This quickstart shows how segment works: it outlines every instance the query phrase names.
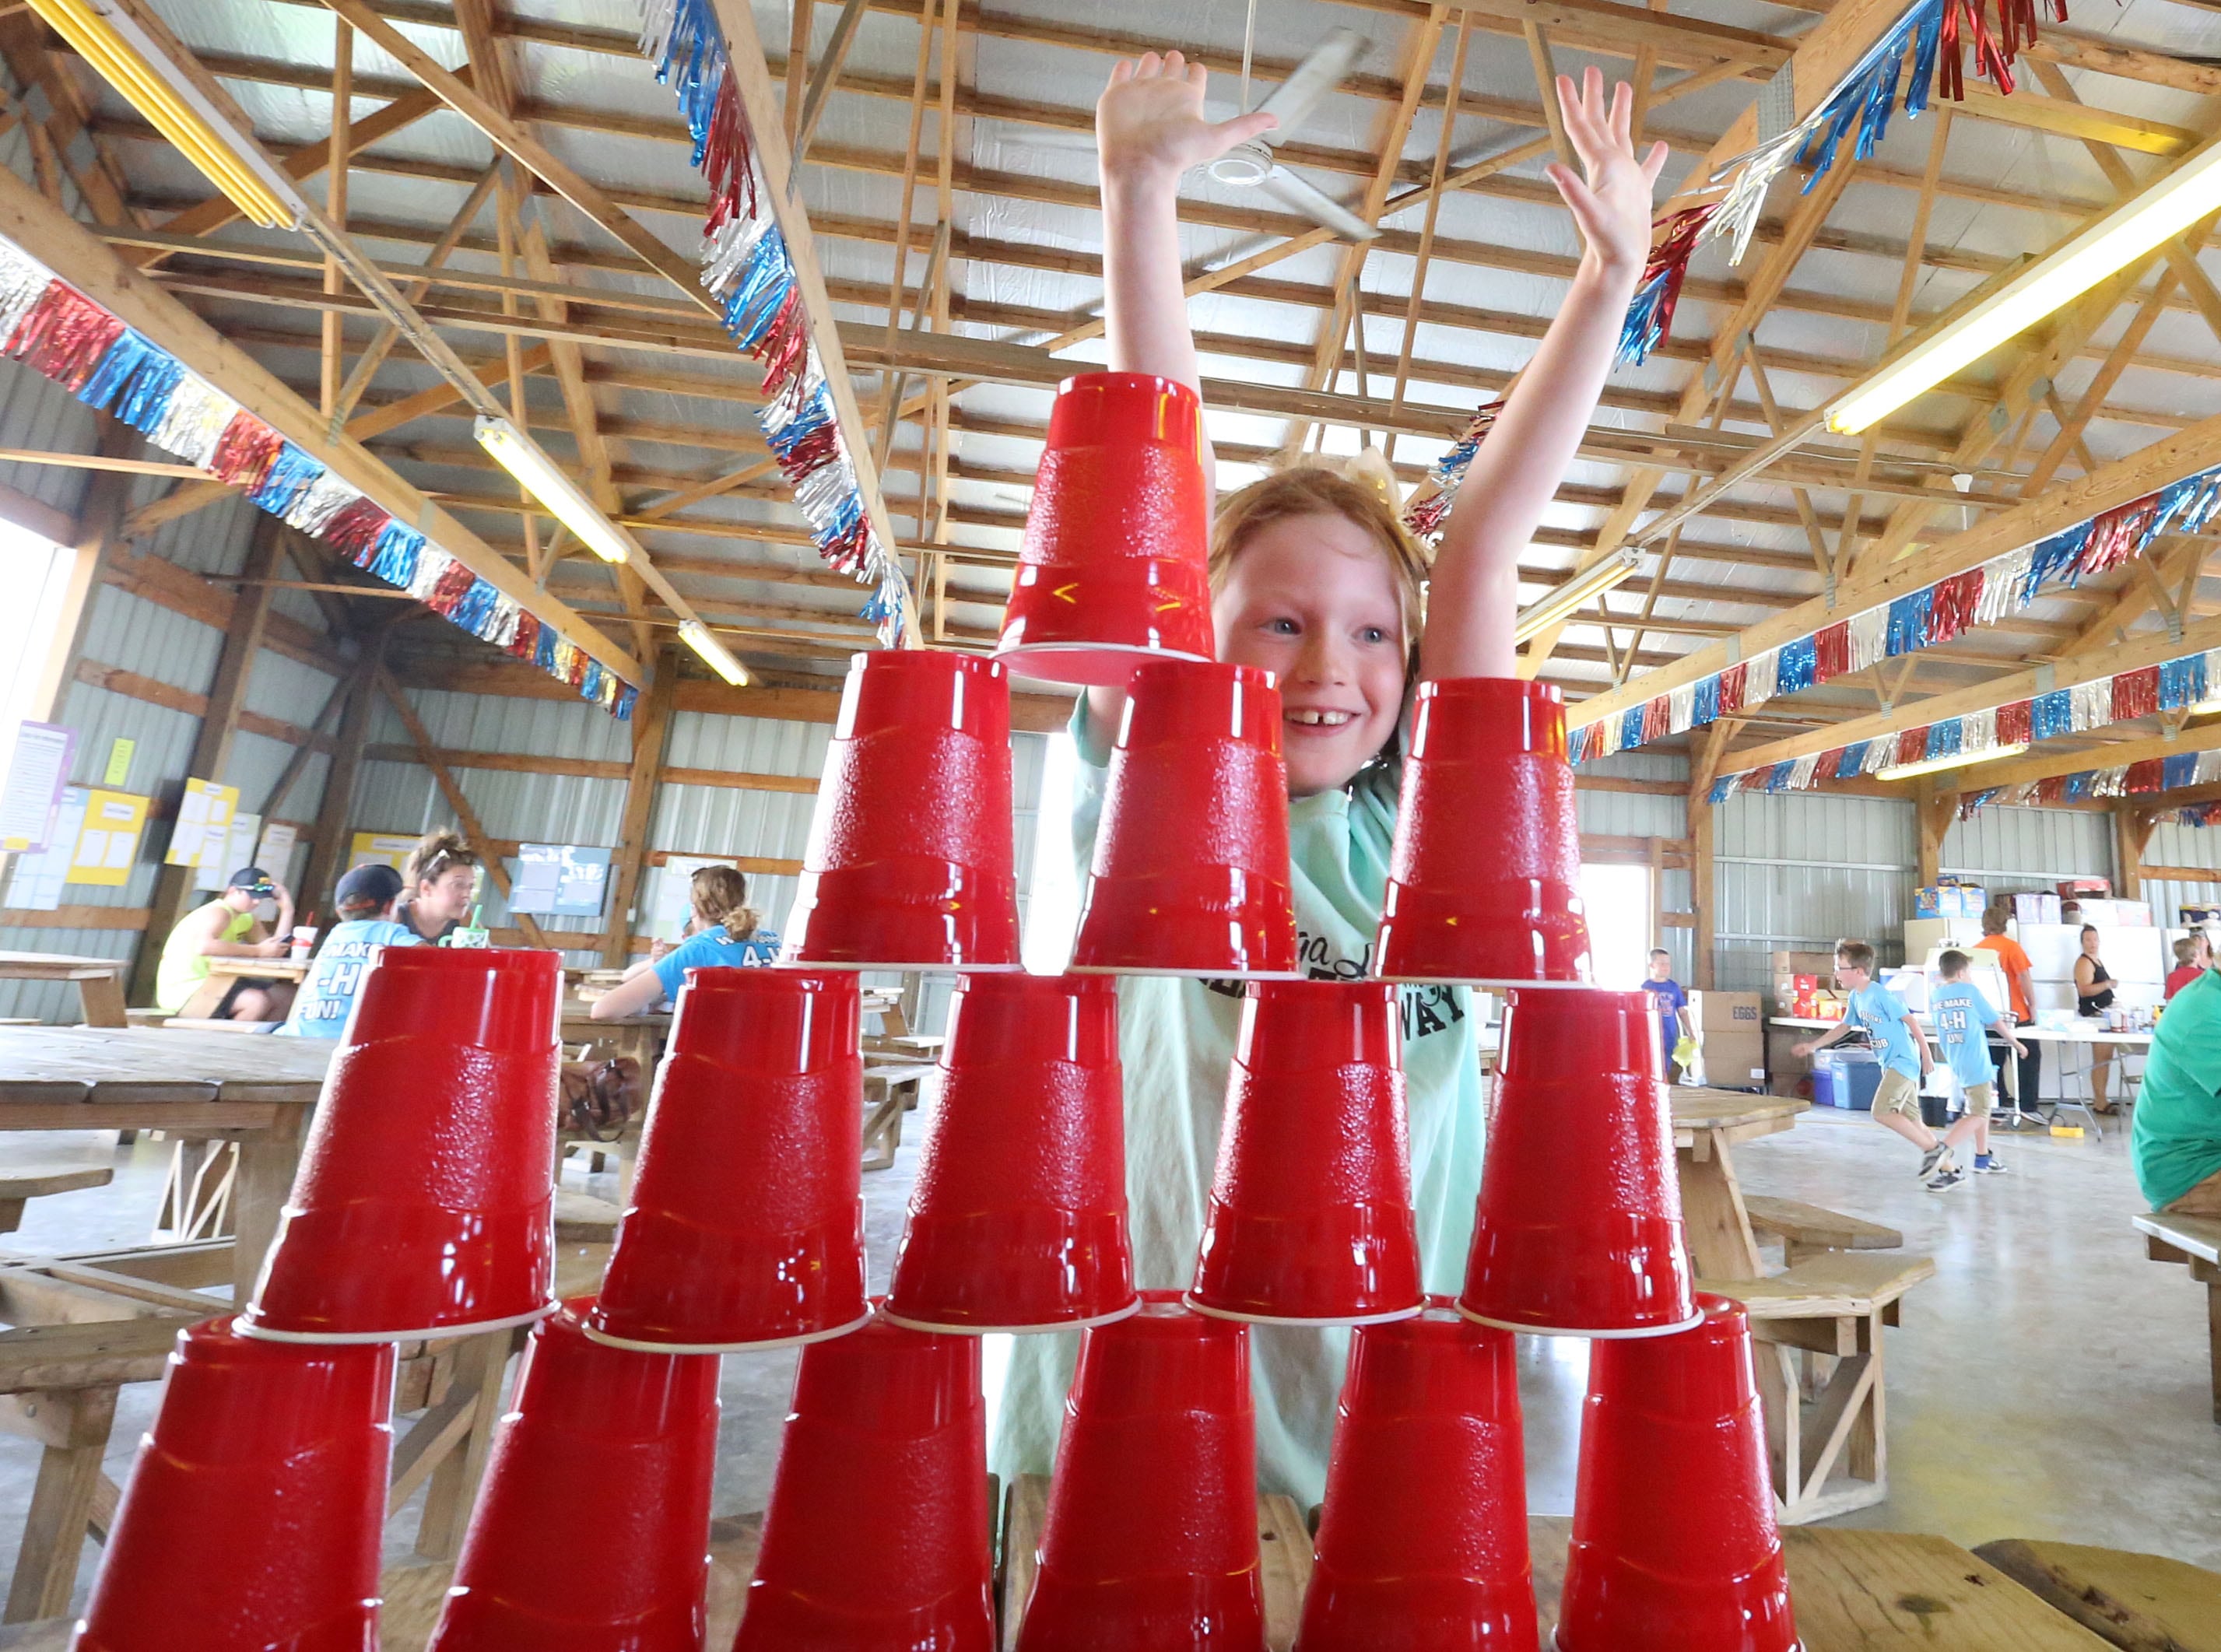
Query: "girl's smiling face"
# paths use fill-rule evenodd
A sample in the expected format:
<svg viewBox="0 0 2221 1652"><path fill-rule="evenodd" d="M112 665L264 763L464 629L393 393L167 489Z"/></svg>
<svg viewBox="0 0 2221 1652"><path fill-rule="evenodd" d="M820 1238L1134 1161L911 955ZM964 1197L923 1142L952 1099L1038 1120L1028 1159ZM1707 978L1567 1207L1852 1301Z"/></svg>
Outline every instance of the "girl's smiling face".
<svg viewBox="0 0 2221 1652"><path fill-rule="evenodd" d="M1398 585L1386 554L1365 528L1339 513L1317 512L1273 518L1250 533L1232 560L1212 607L1220 659L1275 673L1284 707L1282 739L1292 798L1339 789L1386 744L1394 731L1403 703L1408 647Z"/></svg>

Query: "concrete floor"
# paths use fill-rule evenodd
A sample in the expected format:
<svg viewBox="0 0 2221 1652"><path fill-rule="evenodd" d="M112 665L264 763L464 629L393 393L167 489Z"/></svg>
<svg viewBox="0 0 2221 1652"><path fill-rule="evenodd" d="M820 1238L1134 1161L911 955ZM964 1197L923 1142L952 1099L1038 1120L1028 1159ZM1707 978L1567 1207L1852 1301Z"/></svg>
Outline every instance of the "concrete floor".
<svg viewBox="0 0 2221 1652"><path fill-rule="evenodd" d="M1864 1118L1819 1111L1794 1129L1738 1149L1737 1167L1748 1190L1810 1200L1901 1228L1910 1249L1935 1256L1938 1275L1912 1292L1886 1350L1890 1499L1842 1524L1941 1533L1968 1546L2002 1536L2062 1539L2160 1553L2221 1570L2221 1429L2211 1417L2204 1295L2180 1268L2149 1262L2127 1217L2142 1206L2127 1166L2125 1129L2081 1142L1999 1136L2013 1171L1939 1198L1920 1187L1910 1148ZM22 1229L0 1245L28 1255L143 1242L159 1199L167 1148L146 1142L116 1153L110 1136L9 1137L5 1159L11 1166L116 1158L117 1178L109 1188L34 1201ZM721 1515L763 1506L797 1355L789 1350L725 1360L723 1445L714 1505ZM1538 1512L1569 1512L1586 1343L1527 1338L1521 1344L1531 1504ZM884 1290L923 1130L916 1115L895 1167L865 1178L872 1289ZM37 1462L34 1446L0 1435L0 1593L4 1590ZM158 1392L151 1383L124 1392L108 1469L122 1480ZM391 1558L406 1555L416 1523L404 1514L388 1529ZM608 1178L581 1186L613 1194Z"/></svg>

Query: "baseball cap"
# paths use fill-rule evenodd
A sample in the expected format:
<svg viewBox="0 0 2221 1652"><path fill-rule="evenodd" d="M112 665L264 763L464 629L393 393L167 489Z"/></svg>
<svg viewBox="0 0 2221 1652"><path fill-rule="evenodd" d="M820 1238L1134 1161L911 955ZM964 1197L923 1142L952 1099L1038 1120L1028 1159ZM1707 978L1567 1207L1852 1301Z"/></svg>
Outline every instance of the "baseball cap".
<svg viewBox="0 0 2221 1652"><path fill-rule="evenodd" d="M404 886L400 873L387 863L371 863L352 868L341 878L335 889L335 903L343 907L359 903L381 907L398 895Z"/></svg>
<svg viewBox="0 0 2221 1652"><path fill-rule="evenodd" d="M249 867L235 872L228 879L227 887L250 890L260 897L275 893L275 885L268 873L260 868Z"/></svg>

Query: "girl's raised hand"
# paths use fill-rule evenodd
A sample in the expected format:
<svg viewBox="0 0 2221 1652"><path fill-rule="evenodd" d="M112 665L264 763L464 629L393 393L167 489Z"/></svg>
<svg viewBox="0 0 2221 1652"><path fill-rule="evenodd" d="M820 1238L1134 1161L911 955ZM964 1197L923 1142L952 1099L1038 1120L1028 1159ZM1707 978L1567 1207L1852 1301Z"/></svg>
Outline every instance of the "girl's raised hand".
<svg viewBox="0 0 2221 1652"><path fill-rule="evenodd" d="M1214 124L1203 116L1207 72L1203 65L1187 63L1178 50L1117 63L1096 111L1098 160L1104 178L1176 175L1208 162L1278 125L1277 116L1255 112Z"/></svg>
<svg viewBox="0 0 2221 1652"><path fill-rule="evenodd" d="M1655 142L1639 162L1634 154L1631 138L1632 88L1617 82L1607 103L1601 72L1592 66L1586 69L1578 89L1568 76L1557 77L1556 90L1567 134L1586 175L1585 181L1563 165L1555 162L1544 169L1573 215L1591 255L1609 272L1638 278L1650 249L1654 187L1668 153L1665 142Z"/></svg>

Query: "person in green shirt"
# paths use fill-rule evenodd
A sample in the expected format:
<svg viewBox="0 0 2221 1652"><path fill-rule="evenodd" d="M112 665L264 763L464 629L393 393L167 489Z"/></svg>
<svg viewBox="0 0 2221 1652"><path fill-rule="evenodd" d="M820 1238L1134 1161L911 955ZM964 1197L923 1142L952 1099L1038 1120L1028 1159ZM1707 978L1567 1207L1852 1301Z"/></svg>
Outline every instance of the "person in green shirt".
<svg viewBox="0 0 2221 1652"><path fill-rule="evenodd" d="M2154 1210L2221 1218L2221 966L2209 967L2166 1003L2155 1029L2134 1115L2130 1140L2132 1163L2142 1191ZM2208 926L2209 955L2212 954L2213 926Z"/></svg>
<svg viewBox="0 0 2221 1652"><path fill-rule="evenodd" d="M291 893L257 867L235 872L220 897L185 915L166 940L156 975L155 1007L178 1017L205 1019L235 1019L245 1022L283 1021L290 1008L294 989L285 982L234 976L211 977L208 960L216 957L279 958L287 955L295 910ZM279 904L275 932L265 928L253 910L259 902L270 898Z"/></svg>

